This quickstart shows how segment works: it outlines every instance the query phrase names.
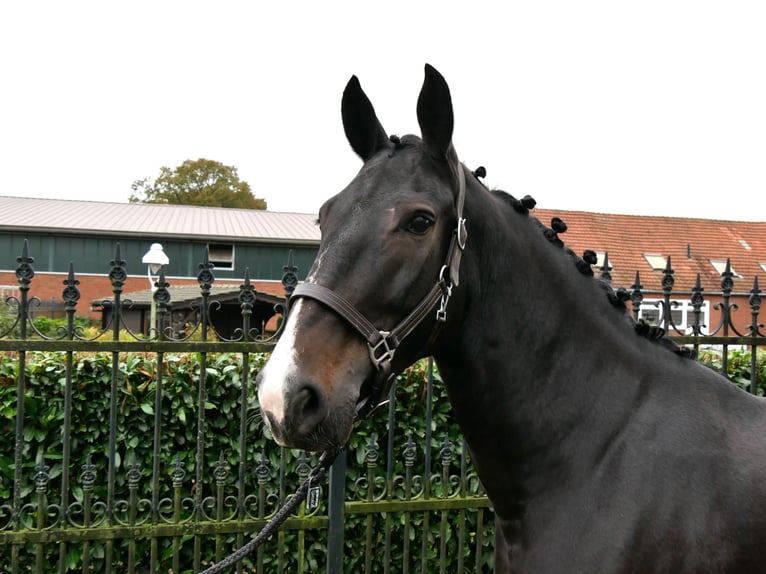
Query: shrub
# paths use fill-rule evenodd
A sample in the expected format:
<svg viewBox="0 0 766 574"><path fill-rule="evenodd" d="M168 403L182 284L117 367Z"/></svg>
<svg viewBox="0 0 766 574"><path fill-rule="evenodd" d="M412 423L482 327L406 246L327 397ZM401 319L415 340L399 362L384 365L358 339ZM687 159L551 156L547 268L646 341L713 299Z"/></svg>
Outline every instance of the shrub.
<svg viewBox="0 0 766 574"><path fill-rule="evenodd" d="M752 351L740 348L728 348L726 375L731 381L749 392L753 373ZM766 395L766 349L758 349L755 362L756 395L761 396ZM709 366L718 372L723 372L723 349L711 347L700 352L699 361Z"/></svg>
<svg viewBox="0 0 766 574"><path fill-rule="evenodd" d="M181 496L205 498L215 493L222 475L227 496L236 498L240 469L240 425L245 422L245 466L242 470L244 493L259 492L259 471L268 473L266 516L277 509L280 488L285 495L297 486L298 467L317 458L303 459L300 452L283 450L265 435L256 402L254 381L267 356L252 354L246 367L240 354L210 353L205 356L206 396L203 405L205 428L203 435L204 457L201 469L197 468L199 388L203 364L201 355L193 353L164 353L159 374L156 355L136 353L104 354L75 354L72 358L72 397L70 435L71 462L65 470L62 460L62 435L66 413L64 402L67 354L62 352L29 352L26 358L26 389L24 407L23 465L25 480L21 494L23 504L35 501L35 466L48 465L47 498L54 503L60 498L62 472L68 472L71 495L68 503L107 500L107 474L109 453L112 364L116 360L115 480L114 499L125 502L132 495L128 473L134 468L140 473L135 495L150 501L156 477L160 499L173 500L172 473L182 477ZM347 493L358 500L370 493L370 482L366 483L371 449L379 456L377 475L385 468L389 440L394 440L392 467L395 475L404 476L407 471L402 454L407 436L414 440L419 476L425 475L459 474L463 446L442 385L435 385L434 410L430 430L434 437L429 449L431 468L425 472L422 467L425 456L427 364L421 361L399 378L393 438L389 439L387 409L382 409L357 427L348 450ZM17 357L0 354L0 498L10 503L14 457ZM408 519L410 530L405 531L401 515L391 524L392 547L401 549L403 533L424 533L426 544L412 544L412 561L435 554L439 549L440 520L437 512L429 518L422 512ZM375 548L385 544L381 524L385 517L347 516L346 527L346 564L362 567L366 558L360 542L373 527ZM326 551L323 531L307 535L306 564L311 564ZM278 556L268 552L264 560L281 560L289 572L298 556L291 552ZM89 551L93 564L102 567L103 544L94 542ZM84 465L92 465L96 475L91 491L84 488ZM286 547L294 547L298 534L290 530L281 535ZM451 487L449 481L431 480L436 495ZM162 380L159 416L161 423L156 434L158 373ZM182 563L191 564L191 543L181 547ZM78 564L82 546L72 544L69 561ZM136 541L138 556L149 556L146 539ZM372 493L378 496L383 485L380 478L372 479ZM447 460L440 456L447 443L457 454ZM127 541L117 541L116 556L125 556ZM248 381L245 412L240 408L244 380ZM170 541L163 538L161 550L170 553ZM467 517L467 528L476 528L475 517ZM213 548L207 543L205 559L211 560ZM450 547L450 564L457 559L454 548ZM154 441L159 443L159 457L154 458ZM228 546L234 545L234 535L226 536ZM280 485L279 476L285 476L289 481ZM228 501L224 512L234 512ZM208 514L215 515L214 508L205 508ZM51 550L54 563L57 550Z"/></svg>

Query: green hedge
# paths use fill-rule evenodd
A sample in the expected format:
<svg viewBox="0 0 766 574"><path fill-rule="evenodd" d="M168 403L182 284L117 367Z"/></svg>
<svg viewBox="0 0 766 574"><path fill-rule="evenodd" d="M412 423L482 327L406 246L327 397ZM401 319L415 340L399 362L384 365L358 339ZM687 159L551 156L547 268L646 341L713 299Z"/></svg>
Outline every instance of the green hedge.
<svg viewBox="0 0 766 574"><path fill-rule="evenodd" d="M222 458L228 469L227 494L235 494L239 460L240 399L244 374L241 354L207 354L207 397L205 403L204 464L201 483L194 482L196 471L198 392L201 364L199 355L167 353L163 357L159 480L160 498L173 498L170 476L175 467L185 472L183 496L190 496L192 488L208 497L215 487L214 473ZM35 501L33 477L38 463L49 466L48 499L54 503L60 495L66 366L66 353L27 353L23 461L25 481L22 492L23 504ZM72 499L82 503L85 495L80 477L85 463L94 465L97 475L92 492L94 500L106 501L112 355L76 354L73 358L73 372L69 478ZM129 493L126 475L132 461L140 468L139 498L151 498L157 368L155 355L119 354L116 435L115 500L127 500ZM246 418L246 446L245 493L257 493L256 465L265 460L271 477L269 493L275 494L280 473L288 477L287 494L297 486L296 468L300 461L298 452L281 449L265 435L256 402L254 379L267 357L263 355L250 355ZM403 451L407 436L416 443L416 473L422 475L426 427L426 362L421 362L401 376L397 388L395 474L405 475ZM11 504L12 491L16 400L17 356L0 355L0 504ZM380 456L378 474L384 474L386 463L388 412L384 408L358 426L349 445L347 483L348 496L365 497L365 477L368 471L368 444L373 440ZM431 455L431 474L460 473L461 433L453 420L443 385L437 383L434 390ZM384 543L382 524L386 517L350 516L346 522L346 568L363 568L367 556L381 556ZM408 517L411 537L418 533L418 540L411 543L411 560L432 559L438 554L441 533L438 513L426 517L422 514ZM325 532L306 535L308 548L304 563L308 572L324 561ZM396 515L391 545L394 560L401 559L404 517ZM280 556L270 551L265 562L279 561L286 571L296 571L296 553L286 549ZM93 542L87 552L98 571L104 555L102 542ZM444 466L440 454L443 441L450 440L456 455ZM73 545L67 559L73 568L80 562L82 549ZM191 564L192 544L187 542L182 548L183 564ZM459 558L451 547L446 559L451 572ZM282 537L289 550L298 534L290 531ZM147 541L138 541L138 556L148 556ZM164 539L161 550L169 563L170 541ZM467 531L475 527L475 515L467 515ZM470 543L461 557L472 564ZM119 540L116 554L124 560L124 544ZM211 544L206 544L205 562L212 558ZM371 571L382 572L382 562L376 560ZM51 562L56 562L58 549L50 548ZM371 526L376 533L369 546L367 536ZM485 535L485 548L492 544L491 531ZM433 484L437 496L443 484L437 480ZM227 537L227 548L234 544L234 536ZM424 530L425 520L432 523Z"/></svg>
<svg viewBox="0 0 766 574"><path fill-rule="evenodd" d="M162 498L172 497L170 474L178 462L186 475L183 484L184 497L199 488L204 496L212 494L215 484L214 473L221 457L227 468L227 494L232 494L238 471L241 386L244 379L242 356L233 354L207 354L207 398L205 404L204 465L201 484L193 483L196 473L198 397L201 364L199 355L166 353L163 362L163 388L159 483ZM33 478L36 466L42 462L49 467L48 497L53 503L60 494L66 353L27 353L23 460L25 481L22 492L23 503L35 501ZM90 460L97 472L92 499L105 501L112 355L79 354L74 356L70 476L71 498L81 502L84 498L81 480L82 466ZM156 389L155 355L119 354L119 378L117 403L115 499L128 499L127 470L133 460L140 468L139 497L150 497ZM369 556L383 556L384 524L392 525L391 564L400 564L404 545L404 521L409 521L411 564L437 559L442 535L439 514L349 516L345 536L345 570L362 572ZM270 493L274 493L280 472L287 476L287 493L297 487L296 468L300 461L298 452L281 450L264 433L256 403L254 381L267 356L251 355L248 376L250 383L245 421L247 435L245 493L257 492L256 464L266 460L270 478ZM394 474L405 475L403 450L408 436L416 445L416 473L422 475L426 429L427 366L424 361L410 368L398 381L395 417ZM388 411L384 408L356 427L349 449L346 493L350 499L364 498L367 493L368 444L375 444L379 457L376 476L381 476L386 466ZM15 431L17 356L0 354L0 504L11 504ZM461 434L453 419L443 385L437 383L434 387L430 473L435 476L460 473ZM752 369L750 352L731 349L728 359L728 376L742 388L748 388ZM267 552L266 571L271 570L270 562L280 563L285 571L297 571L296 532L283 534L284 552ZM322 563L326 545L325 532L307 533L306 571L313 571ZM761 351L755 364L759 395L766 395L766 352ZM103 542L95 541L87 550L97 571L103 567ZM717 351L703 351L700 361L720 370L721 358ZM483 567L491 565L491 525L484 537ZM446 558L446 571L455 572L459 556L451 542ZM74 571L80 560L82 548L73 544L66 559ZM445 439L450 441L455 454L443 467L441 453ZM192 545L187 540L182 547L182 564L191 564ZM466 531L476 533L476 514L466 513ZM164 565L169 565L170 540L160 542ZM471 545L465 547L462 558L475 570ZM147 541L137 542L138 556L148 556ZM382 560L373 560L371 572L383 572ZM124 543L118 540L117 556L124 560ZM212 549L205 546L204 562L210 562ZM439 495L443 482L433 482L434 494ZM57 559L57 548L49 550L52 563ZM227 548L235 544L233 535L226 538ZM453 529L446 530L446 536L452 543ZM372 490L379 495L381 485L376 483Z"/></svg>
<svg viewBox="0 0 766 574"><path fill-rule="evenodd" d="M749 391L752 378L753 364L751 351L733 347L727 354L727 377L742 389ZM759 349L756 355L755 368L756 391L758 396L766 396L766 349ZM709 366L718 372L722 372L723 363L721 349L711 348L700 351L699 361Z"/></svg>

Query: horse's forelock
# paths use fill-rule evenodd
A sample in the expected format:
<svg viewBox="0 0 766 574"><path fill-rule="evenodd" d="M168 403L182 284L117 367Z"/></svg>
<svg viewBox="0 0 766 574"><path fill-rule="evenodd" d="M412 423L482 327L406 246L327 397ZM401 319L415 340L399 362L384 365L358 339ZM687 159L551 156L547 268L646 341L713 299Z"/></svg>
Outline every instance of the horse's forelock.
<svg viewBox="0 0 766 574"><path fill-rule="evenodd" d="M396 151L402 150L410 148L418 148L422 146L422 141L420 137L416 135L412 134L405 134L407 135L400 136L392 135L391 137L394 142Z"/></svg>

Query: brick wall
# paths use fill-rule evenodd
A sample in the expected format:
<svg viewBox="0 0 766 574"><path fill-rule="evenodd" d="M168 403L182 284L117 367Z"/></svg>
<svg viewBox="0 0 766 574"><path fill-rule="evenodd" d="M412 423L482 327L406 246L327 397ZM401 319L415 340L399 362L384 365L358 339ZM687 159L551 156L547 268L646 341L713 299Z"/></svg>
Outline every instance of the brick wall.
<svg viewBox="0 0 766 574"><path fill-rule="evenodd" d="M110 298L113 296L111 283L107 276L97 275L78 275L80 296L77 308L77 316L87 316L92 319L100 319L101 312L91 310L91 301L98 299ZM62 294L64 287L63 281L68 277L64 274L36 272L31 284L29 296L38 298L42 301L63 301ZM129 276L126 280L122 290L123 294L147 289L149 285L147 276ZM254 281L255 290L281 297L285 294L281 283L272 281L265 282ZM6 287L6 295L9 287L18 288L18 281L14 272L0 271L0 287ZM172 285L197 285L197 278L177 278L171 277L166 280ZM228 280L215 281L215 285L230 285L239 286L242 281Z"/></svg>

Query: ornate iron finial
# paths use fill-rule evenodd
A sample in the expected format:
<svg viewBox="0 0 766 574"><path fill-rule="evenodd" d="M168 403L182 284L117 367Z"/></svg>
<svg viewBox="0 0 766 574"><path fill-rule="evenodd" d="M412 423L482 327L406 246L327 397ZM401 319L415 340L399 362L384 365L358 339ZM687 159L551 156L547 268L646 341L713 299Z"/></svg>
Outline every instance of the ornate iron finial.
<svg viewBox="0 0 766 574"><path fill-rule="evenodd" d="M83 490L92 490L96 479L96 466L91 461L91 455L89 454L86 459L86 463L81 466L80 480L82 485Z"/></svg>
<svg viewBox="0 0 766 574"><path fill-rule="evenodd" d="M46 465L43 458L41 456L39 463L34 467L35 473L33 478L36 488L36 492L43 493L47 491L48 483L50 479L50 467Z"/></svg>
<svg viewBox="0 0 766 574"><path fill-rule="evenodd" d="M240 292L238 297L242 310L242 315L250 315L256 300L256 294L255 289L250 280L249 268L246 268L243 284L240 287Z"/></svg>
<svg viewBox="0 0 766 574"><path fill-rule="evenodd" d="M612 279L611 273L610 273L613 268L609 263L608 256L608 252L605 252L604 260L600 270L601 271L600 276L601 279L608 283L611 283Z"/></svg>
<svg viewBox="0 0 766 574"><path fill-rule="evenodd" d="M700 309L704 303L704 297L703 295L704 289L701 285L701 277L699 273L697 273L696 278L695 285L692 290L690 301L694 309Z"/></svg>
<svg viewBox="0 0 766 574"><path fill-rule="evenodd" d="M755 275L753 287L750 292L749 300L749 304L753 313L758 313L760 309L761 303L761 296L760 298L761 291L759 287L758 277Z"/></svg>
<svg viewBox="0 0 766 574"><path fill-rule="evenodd" d="M417 456L416 443L412 439L412 432L409 430L406 434L406 439L403 452L404 463L406 467L412 467L414 464Z"/></svg>
<svg viewBox="0 0 766 574"><path fill-rule="evenodd" d="M140 465L136 460L135 454L133 451L131 458L131 462L127 466L128 470L126 474L126 478L128 486L130 490L136 490L139 484L141 476L141 469Z"/></svg>
<svg viewBox="0 0 766 574"><path fill-rule="evenodd" d="M186 472L184 469L185 463L180 460L180 454L177 454L173 467L170 474L172 480L172 484L173 488L181 488L184 480L186 476Z"/></svg>
<svg viewBox="0 0 766 574"><path fill-rule="evenodd" d="M120 243L116 244L114 259L110 263L111 268L109 274L109 278L113 288L113 292L121 291L127 277L127 273L125 267L127 262L121 258Z"/></svg>
<svg viewBox="0 0 766 574"><path fill-rule="evenodd" d="M270 463L264 453L262 452L260 462L256 465L255 470L256 479L260 485L266 484L270 478L271 474Z"/></svg>
<svg viewBox="0 0 766 574"><path fill-rule="evenodd" d="M694 316L694 323L691 327L693 335L700 335L702 326L700 323L701 309L704 303L703 287L701 285L701 277L699 273L697 273L696 278L695 285L692 290L690 301L692 305Z"/></svg>
<svg viewBox="0 0 766 574"><path fill-rule="evenodd" d="M370 436L366 446L365 461L369 469L376 468L378 463L379 457L379 445L377 441L376 433L372 432Z"/></svg>
<svg viewBox="0 0 766 574"><path fill-rule="evenodd" d="M77 286L81 282L75 278L73 262L69 262L69 269L67 278L63 281L64 289L62 292L62 297L65 303L65 308L67 312L75 312L77 304L80 298L80 292Z"/></svg>
<svg viewBox="0 0 766 574"><path fill-rule="evenodd" d="M209 294L215 279L213 271L214 266L209 259L209 246L206 246L204 251L203 262L199 264L199 271L197 277L203 295Z"/></svg>
<svg viewBox="0 0 766 574"><path fill-rule="evenodd" d="M288 259L287 263L283 268L282 284L287 298L291 297L298 283L297 271L298 269L294 264L293 250L290 250L288 254Z"/></svg>
<svg viewBox="0 0 766 574"><path fill-rule="evenodd" d="M670 254L667 258L666 266L662 273L663 273L662 282L662 287L663 291L667 294L671 294L674 284L675 280L673 277L674 272L671 261L671 257Z"/></svg>
<svg viewBox="0 0 766 574"><path fill-rule="evenodd" d="M156 290L153 295L153 299L157 305L158 312L165 312L171 299L171 296L169 290L169 284L165 279L164 268L161 267L158 279L155 283Z"/></svg>
<svg viewBox="0 0 766 574"><path fill-rule="evenodd" d="M301 451L297 463L296 468L296 472L300 481L303 482L307 478L311 471L311 467L309 461L309 459L305 451Z"/></svg>
<svg viewBox="0 0 766 574"><path fill-rule="evenodd" d="M25 239L23 243L22 252L16 259L18 265L15 273L21 290L26 291L30 288L30 284L35 274L34 267L33 269L34 258L29 256L28 241Z"/></svg>
<svg viewBox="0 0 766 574"><path fill-rule="evenodd" d="M733 279L734 275L731 269L731 265L730 260L731 259L727 258L725 268L721 275L721 287L724 292L729 293L733 290Z"/></svg>
<svg viewBox="0 0 766 574"><path fill-rule="evenodd" d="M219 452L219 457L215 465L213 475L217 486L223 486L228 478L229 474L229 465L225 460L223 451Z"/></svg>
<svg viewBox="0 0 766 574"><path fill-rule="evenodd" d="M756 337L759 333L763 325L758 322L758 317L761 305L761 291L759 288L758 277L755 275L753 286L750 292L749 302L752 318L752 323L750 327L750 333Z"/></svg>
<svg viewBox="0 0 766 574"><path fill-rule="evenodd" d="M454 455L454 447L453 443L449 440L449 436L445 434L444 439L442 442L440 449L440 455L443 467L449 465Z"/></svg>
<svg viewBox="0 0 766 574"><path fill-rule="evenodd" d="M631 287L631 291L630 298L632 305L632 310L635 318L637 319L640 308L643 301L643 294L642 292L643 286L640 281L640 275L638 271L636 271L634 283Z"/></svg>

